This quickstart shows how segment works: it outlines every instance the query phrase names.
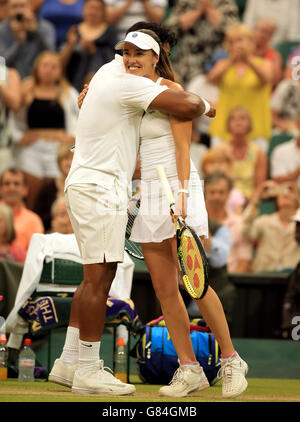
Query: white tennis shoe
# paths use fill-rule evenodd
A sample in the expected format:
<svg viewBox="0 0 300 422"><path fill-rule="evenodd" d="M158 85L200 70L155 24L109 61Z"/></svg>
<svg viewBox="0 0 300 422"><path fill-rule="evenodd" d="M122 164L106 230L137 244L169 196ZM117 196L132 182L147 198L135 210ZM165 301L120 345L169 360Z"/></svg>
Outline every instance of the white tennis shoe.
<svg viewBox="0 0 300 422"><path fill-rule="evenodd" d="M78 362L75 363L70 365L65 363L62 359L56 359L54 363L53 367L49 375L48 380L55 383L65 386L70 387L72 387L74 375L76 369L78 365Z"/></svg>
<svg viewBox="0 0 300 422"><path fill-rule="evenodd" d="M210 386L202 367L199 365L181 365L176 371L169 385L168 386L164 386L159 389L159 394L164 396L177 397L184 397L193 392L196 391L202 390Z"/></svg>
<svg viewBox="0 0 300 422"><path fill-rule="evenodd" d="M248 366L246 362L241 359L239 355L233 356L235 357L225 359L221 359L221 367L218 373L218 379L223 378L222 393L223 398L232 398L236 397L245 391L248 385L247 381L245 377L248 371Z"/></svg>
<svg viewBox="0 0 300 422"><path fill-rule="evenodd" d="M104 363L103 360L99 360L94 366L93 369L82 374L77 370L75 372L72 389L72 393L83 394L97 394L120 395L126 395L133 394L136 390L135 386L130 384L123 383L118 379L114 377L109 368L104 367Z"/></svg>

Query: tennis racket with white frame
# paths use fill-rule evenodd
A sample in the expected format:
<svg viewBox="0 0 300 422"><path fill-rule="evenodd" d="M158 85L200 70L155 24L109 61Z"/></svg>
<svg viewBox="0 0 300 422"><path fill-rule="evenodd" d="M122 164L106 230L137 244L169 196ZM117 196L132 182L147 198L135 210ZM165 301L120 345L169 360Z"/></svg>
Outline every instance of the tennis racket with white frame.
<svg viewBox="0 0 300 422"><path fill-rule="evenodd" d="M208 262L204 248L199 237L191 227L187 225L184 219L180 215L178 220L174 222L175 226L177 245L177 257L182 280L185 288L191 297L195 299L199 299L203 298L207 291L209 283L208 280ZM165 173L164 167L160 165L156 168L164 188L165 192L169 201L171 211L174 215L175 205L174 196Z"/></svg>
<svg viewBox="0 0 300 422"><path fill-rule="evenodd" d="M140 243L134 242L130 240L131 233L134 222L137 215L139 211L140 205L140 199L138 198L134 198L133 196L129 202L127 210L128 220L126 228L125 237L125 250L132 256L140 260L144 260L144 255L143 257L142 249Z"/></svg>

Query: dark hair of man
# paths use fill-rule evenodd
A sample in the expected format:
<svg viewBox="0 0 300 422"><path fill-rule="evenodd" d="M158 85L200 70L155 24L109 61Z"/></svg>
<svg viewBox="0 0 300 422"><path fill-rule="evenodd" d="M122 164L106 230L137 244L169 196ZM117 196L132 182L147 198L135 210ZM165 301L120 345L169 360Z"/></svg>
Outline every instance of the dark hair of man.
<svg viewBox="0 0 300 422"><path fill-rule="evenodd" d="M23 171L17 168L11 167L12 168L8 168L3 171L0 178L0 186L4 185L3 184L3 179L5 174L7 173L11 173L15 175L17 174L21 174L22 176L22 180L24 185L26 186L27 184L27 179Z"/></svg>
<svg viewBox="0 0 300 422"><path fill-rule="evenodd" d="M169 58L165 50L162 46L161 42L159 38L154 31L145 29L142 29L137 32L142 32L148 35L149 35L158 43L160 47L160 51L159 60L156 66L156 73L160 76L166 79L173 81L175 80L174 74L170 63Z"/></svg>
<svg viewBox="0 0 300 422"><path fill-rule="evenodd" d="M210 184L221 180L225 180L227 183L228 187L228 191L231 191L232 187L233 189L233 184L232 179L222 172L217 171L215 172L210 174L205 177L204 181L204 185L205 187Z"/></svg>
<svg viewBox="0 0 300 422"><path fill-rule="evenodd" d="M159 38L162 44L167 43L169 43L171 49L175 46L177 42L177 38L175 33L157 23L151 22L140 21L134 24L127 30L126 35L130 32L138 31L143 29L147 29L152 31L156 33L156 34Z"/></svg>

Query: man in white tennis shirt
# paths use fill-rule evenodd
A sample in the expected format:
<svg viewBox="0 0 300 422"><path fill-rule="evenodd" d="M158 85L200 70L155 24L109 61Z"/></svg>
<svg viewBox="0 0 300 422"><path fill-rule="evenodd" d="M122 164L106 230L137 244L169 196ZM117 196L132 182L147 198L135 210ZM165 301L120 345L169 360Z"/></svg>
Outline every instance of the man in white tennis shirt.
<svg viewBox="0 0 300 422"><path fill-rule="evenodd" d="M139 142L139 127L143 113L148 107L183 118L191 119L205 113L214 117L215 111L206 101L195 95L171 90L154 83L149 79L125 73L122 57L117 55L114 60L100 68L92 80L79 115L74 157L70 171L65 184L65 194L69 214L83 260L84 279L73 297L70 320L63 352L61 358L57 359L48 380L71 386L74 393L89 393L118 395L134 393L135 389L133 385L123 383L103 368L103 360L99 361L100 341L104 325L108 293L116 272L117 263L123 261L125 232L127 220L126 210L130 193L131 180L135 167ZM143 50L153 50L159 55L159 45L151 36L140 32L132 32L126 38L126 42L131 42ZM76 350L79 340L79 359Z"/></svg>

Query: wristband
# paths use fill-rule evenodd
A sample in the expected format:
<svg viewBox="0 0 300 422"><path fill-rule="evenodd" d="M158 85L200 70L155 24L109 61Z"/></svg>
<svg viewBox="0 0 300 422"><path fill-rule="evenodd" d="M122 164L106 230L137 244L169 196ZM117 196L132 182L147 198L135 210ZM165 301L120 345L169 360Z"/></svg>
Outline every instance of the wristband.
<svg viewBox="0 0 300 422"><path fill-rule="evenodd" d="M203 101L205 106L205 110L203 114L206 114L210 111L211 107L209 103L203 98L201 96L202 101Z"/></svg>
<svg viewBox="0 0 300 422"><path fill-rule="evenodd" d="M183 193L187 194L188 197L189 195L189 191L186 189L179 189L178 191L178 195L179 193Z"/></svg>

